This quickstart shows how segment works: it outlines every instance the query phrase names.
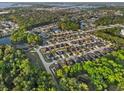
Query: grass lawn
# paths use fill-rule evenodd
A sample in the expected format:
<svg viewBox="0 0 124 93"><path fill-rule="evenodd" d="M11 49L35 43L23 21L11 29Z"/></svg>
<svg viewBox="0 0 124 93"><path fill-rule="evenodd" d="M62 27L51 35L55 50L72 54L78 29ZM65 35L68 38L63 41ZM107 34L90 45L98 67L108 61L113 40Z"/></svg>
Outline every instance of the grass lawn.
<svg viewBox="0 0 124 93"><path fill-rule="evenodd" d="M39 57L39 55L35 52L27 51L29 52L26 52L27 57L28 57L32 64L36 66L37 67L42 68L44 71L45 69L42 63L42 62Z"/></svg>

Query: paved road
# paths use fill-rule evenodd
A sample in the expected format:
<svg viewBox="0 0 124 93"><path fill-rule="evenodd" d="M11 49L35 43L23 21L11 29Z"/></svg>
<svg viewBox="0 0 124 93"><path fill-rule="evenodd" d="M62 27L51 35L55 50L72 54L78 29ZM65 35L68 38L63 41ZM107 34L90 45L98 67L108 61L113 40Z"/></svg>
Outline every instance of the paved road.
<svg viewBox="0 0 124 93"><path fill-rule="evenodd" d="M40 48L36 49L35 47L35 51L38 53L39 57L41 60L47 72L51 74L53 79L55 82L57 86L58 89L59 87L59 86L55 78L53 73L51 72L50 68L49 68L52 63L53 65L53 62L49 63L46 62L43 56L40 52Z"/></svg>
<svg viewBox="0 0 124 93"><path fill-rule="evenodd" d="M47 72L51 73L50 68L49 70L49 66L52 64L46 62L43 56L40 52L40 48L34 50L38 53L38 54L45 68Z"/></svg>

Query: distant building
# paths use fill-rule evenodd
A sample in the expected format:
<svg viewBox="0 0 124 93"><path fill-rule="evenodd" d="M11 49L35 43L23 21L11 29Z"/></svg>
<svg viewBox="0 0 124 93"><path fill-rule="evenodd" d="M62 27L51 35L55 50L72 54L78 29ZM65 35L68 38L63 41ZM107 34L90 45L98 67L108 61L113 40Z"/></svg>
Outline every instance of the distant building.
<svg viewBox="0 0 124 93"><path fill-rule="evenodd" d="M122 29L120 33L120 34L124 36L124 29Z"/></svg>
<svg viewBox="0 0 124 93"><path fill-rule="evenodd" d="M80 22L80 29L83 30L85 25L84 21L82 19Z"/></svg>
<svg viewBox="0 0 124 93"><path fill-rule="evenodd" d="M1 13L0 11L0 15L4 14L8 14L10 12L8 11L2 11Z"/></svg>
<svg viewBox="0 0 124 93"><path fill-rule="evenodd" d="M56 33L61 32L61 30L57 28L53 28L51 31Z"/></svg>
<svg viewBox="0 0 124 93"><path fill-rule="evenodd" d="M117 11L116 10L115 15L119 16L123 16L123 13L121 11Z"/></svg>

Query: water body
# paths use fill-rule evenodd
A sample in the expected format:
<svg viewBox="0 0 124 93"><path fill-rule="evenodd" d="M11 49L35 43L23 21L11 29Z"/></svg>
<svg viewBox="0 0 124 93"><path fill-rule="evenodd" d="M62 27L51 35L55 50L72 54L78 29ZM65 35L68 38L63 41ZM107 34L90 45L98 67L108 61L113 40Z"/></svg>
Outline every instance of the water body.
<svg viewBox="0 0 124 93"><path fill-rule="evenodd" d="M24 4L16 4L16 2L14 3L7 2L9 3L0 3L0 8L5 8L18 7L28 7L32 5Z"/></svg>
<svg viewBox="0 0 124 93"><path fill-rule="evenodd" d="M0 38L0 45L11 45L11 42L10 37L2 37L4 38Z"/></svg>
<svg viewBox="0 0 124 93"><path fill-rule="evenodd" d="M0 6L0 8L8 8L12 6L14 4L12 3L2 3L1 1Z"/></svg>
<svg viewBox="0 0 124 93"><path fill-rule="evenodd" d="M7 3L3 2L5 3L1 2L0 4L0 8L4 8L15 7L26 7L34 5L38 5L37 4L39 5L40 3L42 7L42 4L45 5L56 7L72 8L96 8L104 6L124 6L124 3L122 2L118 3L120 2L112 3L109 2L107 3L101 2L103 3L98 2L100 3L95 2L87 3L89 2L85 3L86 2L82 3L81 2L79 3L73 3L69 2L71 3L65 2L59 2L61 3L57 2L58 3L54 2L49 3L51 2L44 2L38 3L40 2L29 3L25 3L21 2L23 3L11 2L5 2Z"/></svg>
<svg viewBox="0 0 124 93"><path fill-rule="evenodd" d="M88 3L67 3L69 2L64 3L60 2L61 3L44 3L42 4L55 7L66 8L97 8L102 6L103 5L95 4L97 5L90 3L92 4ZM89 6L89 4L90 4L90 5Z"/></svg>

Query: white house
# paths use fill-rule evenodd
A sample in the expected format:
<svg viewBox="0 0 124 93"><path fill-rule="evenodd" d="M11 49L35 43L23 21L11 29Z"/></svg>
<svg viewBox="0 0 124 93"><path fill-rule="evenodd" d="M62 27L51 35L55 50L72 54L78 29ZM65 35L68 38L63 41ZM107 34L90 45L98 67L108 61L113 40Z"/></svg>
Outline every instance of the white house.
<svg viewBox="0 0 124 93"><path fill-rule="evenodd" d="M121 30L120 34L124 36L124 29L121 29Z"/></svg>

